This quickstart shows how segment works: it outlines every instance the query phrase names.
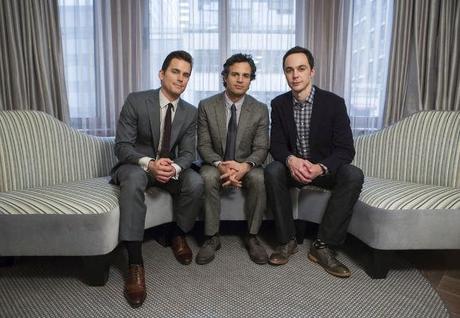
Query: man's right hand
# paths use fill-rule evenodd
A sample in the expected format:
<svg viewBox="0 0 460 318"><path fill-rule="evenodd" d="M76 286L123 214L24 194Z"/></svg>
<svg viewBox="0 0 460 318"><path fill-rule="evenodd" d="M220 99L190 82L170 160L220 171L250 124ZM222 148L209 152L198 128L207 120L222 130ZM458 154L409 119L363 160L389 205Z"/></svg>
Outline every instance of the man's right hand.
<svg viewBox="0 0 460 318"><path fill-rule="evenodd" d="M176 171L175 169L172 165L173 161L171 159L167 158L162 158L155 160L151 160L148 165L148 170L149 172L155 179L156 180L161 183L166 183L175 175Z"/></svg>
<svg viewBox="0 0 460 318"><path fill-rule="evenodd" d="M241 187L241 184L242 185L240 181L235 179L235 175L238 171L233 164L232 165L230 161L228 162L221 162L218 166L217 168L221 176L221 178L222 186L227 187L225 186L230 186Z"/></svg>
<svg viewBox="0 0 460 318"><path fill-rule="evenodd" d="M310 171L312 165L314 165L307 160L293 156L290 156L287 162L288 167L290 171L292 177L297 181L304 184L308 184L309 183L313 180Z"/></svg>

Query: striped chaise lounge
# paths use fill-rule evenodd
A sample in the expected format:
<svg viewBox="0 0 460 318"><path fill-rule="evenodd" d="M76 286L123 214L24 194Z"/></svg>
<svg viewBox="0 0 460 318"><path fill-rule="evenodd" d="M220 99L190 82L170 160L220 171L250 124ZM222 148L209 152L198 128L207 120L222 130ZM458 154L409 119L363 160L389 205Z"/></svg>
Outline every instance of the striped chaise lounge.
<svg viewBox="0 0 460 318"><path fill-rule="evenodd" d="M113 138L92 137L78 132L43 112L27 111L0 111L0 255L4 260L11 256L81 256L87 272L87 282L91 285L104 285L108 277L109 261L107 255L118 245L119 210L118 205L119 188L108 183L110 169L115 163ZM172 221L172 201L170 195L155 188L147 190L146 201L148 210L145 227L148 228Z"/></svg>
<svg viewBox="0 0 460 318"><path fill-rule="evenodd" d="M358 137L355 141L356 155L353 164L361 168L365 175L365 181L361 195L354 208L354 212L348 232L372 248L370 263L365 269L372 278L385 278L388 271L386 254L396 250L460 249L460 112L442 111L426 111L414 114L395 124L373 134ZM319 223L330 193L301 190L299 194L298 207L298 218L309 221Z"/></svg>
<svg viewBox="0 0 460 318"><path fill-rule="evenodd" d="M109 254L118 244L119 216L118 198L119 187L109 184L109 174L116 161L114 154L114 139L89 136L69 127L56 119L42 112L30 111L0 111L0 261L5 263L11 260L10 256L83 256L87 281L90 285L103 285L107 281L110 262ZM172 222L172 198L168 193L157 188L148 188L145 198L147 207L145 229ZM228 192L222 199L222 220L244 220L244 199L240 191Z"/></svg>

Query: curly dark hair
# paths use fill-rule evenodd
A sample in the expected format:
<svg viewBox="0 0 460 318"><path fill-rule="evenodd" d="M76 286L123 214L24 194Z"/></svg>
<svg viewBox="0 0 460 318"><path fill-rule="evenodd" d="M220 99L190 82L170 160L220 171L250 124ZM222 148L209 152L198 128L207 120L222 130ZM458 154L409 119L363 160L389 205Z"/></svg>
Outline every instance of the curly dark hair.
<svg viewBox="0 0 460 318"><path fill-rule="evenodd" d="M255 79L256 77L256 66L254 61L251 55L249 54L237 53L228 58L226 61L223 65L223 69L221 73L221 74L223 78L223 84L225 88L226 86L225 80L229 74L229 70L230 66L236 63L245 62L246 62L250 65L251 69L251 73L250 77L251 81Z"/></svg>

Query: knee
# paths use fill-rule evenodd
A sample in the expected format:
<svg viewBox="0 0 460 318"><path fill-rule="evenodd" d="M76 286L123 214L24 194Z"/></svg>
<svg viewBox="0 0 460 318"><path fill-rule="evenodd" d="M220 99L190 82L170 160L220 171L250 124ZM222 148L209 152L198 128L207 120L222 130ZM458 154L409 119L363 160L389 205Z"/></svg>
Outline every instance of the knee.
<svg viewBox="0 0 460 318"><path fill-rule="evenodd" d="M338 178L342 180L347 183L355 185L361 187L364 182L364 175L361 169L357 167L350 164L348 164L340 167L338 171Z"/></svg>
<svg viewBox="0 0 460 318"><path fill-rule="evenodd" d="M185 174L184 177L182 189L183 192L188 192L193 193L194 198L195 197L199 197L201 196L203 192L204 186L203 178L196 172L191 169L187 169Z"/></svg>
<svg viewBox="0 0 460 318"><path fill-rule="evenodd" d="M264 188L264 172L262 168L254 168L247 173L244 179L244 184L245 182L246 187L254 189L259 188Z"/></svg>
<svg viewBox="0 0 460 318"><path fill-rule="evenodd" d="M220 174L217 168L209 166L203 166L200 171L200 173L204 186L206 189L219 188L220 184Z"/></svg>
<svg viewBox="0 0 460 318"><path fill-rule="evenodd" d="M278 180L284 176L286 172L286 168L283 163L276 161L274 161L268 165L264 170L264 178L267 183L267 181L269 182Z"/></svg>
<svg viewBox="0 0 460 318"><path fill-rule="evenodd" d="M144 190L146 187L148 183L148 178L145 172L142 168L138 167L131 169L119 177L120 185L121 188L130 189L140 189Z"/></svg>

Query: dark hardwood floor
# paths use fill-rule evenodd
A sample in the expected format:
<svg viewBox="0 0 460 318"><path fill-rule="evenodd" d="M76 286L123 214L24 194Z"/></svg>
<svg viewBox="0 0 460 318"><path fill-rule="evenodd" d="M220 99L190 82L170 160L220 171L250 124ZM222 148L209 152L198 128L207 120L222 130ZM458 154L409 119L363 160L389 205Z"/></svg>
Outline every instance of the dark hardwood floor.
<svg viewBox="0 0 460 318"><path fill-rule="evenodd" d="M460 250L453 250L449 251L446 250L442 251L415 251L405 252L408 258L421 272L430 282L447 306L452 318L460 318Z"/></svg>

